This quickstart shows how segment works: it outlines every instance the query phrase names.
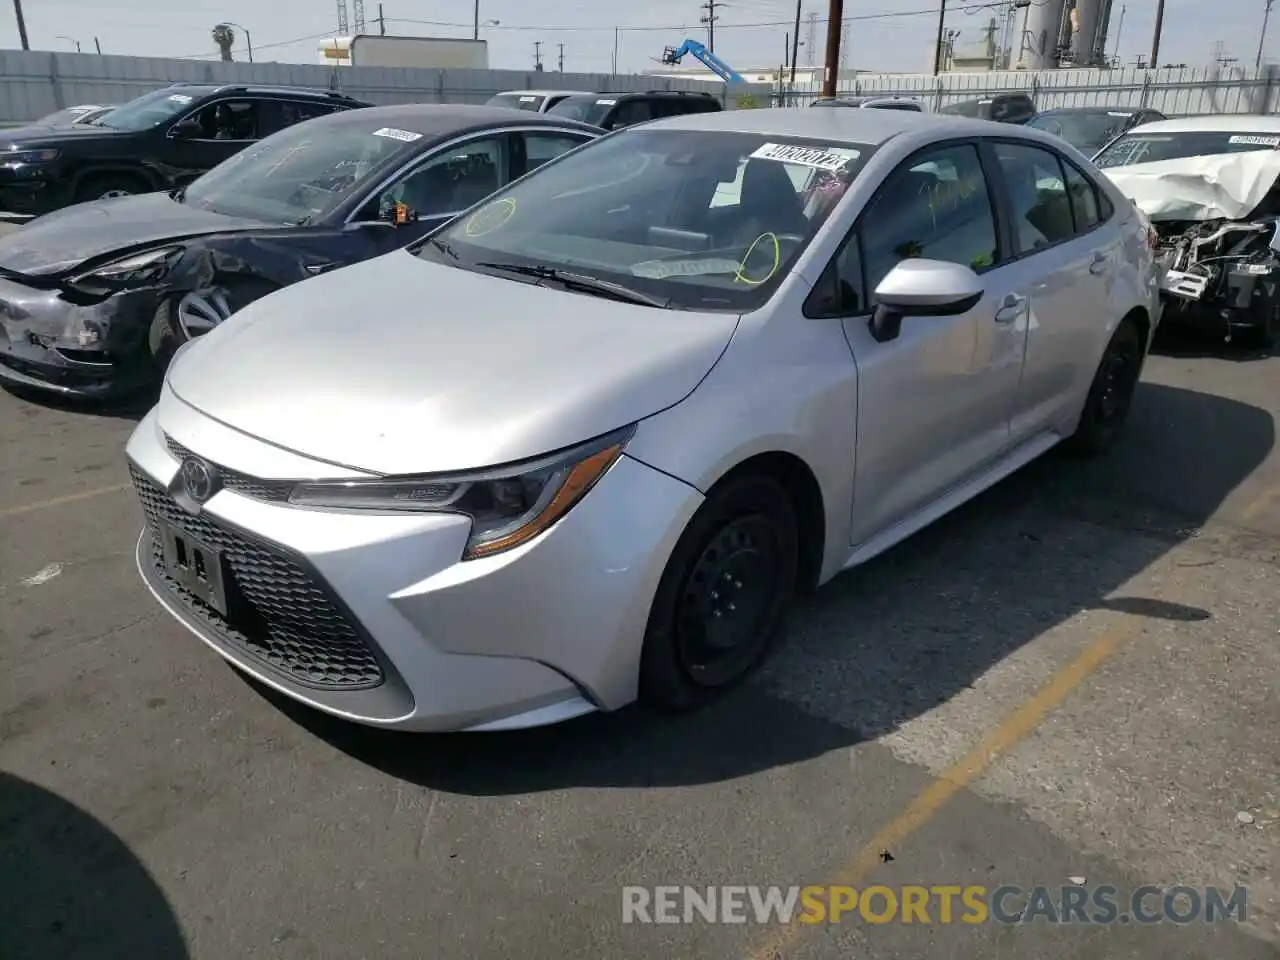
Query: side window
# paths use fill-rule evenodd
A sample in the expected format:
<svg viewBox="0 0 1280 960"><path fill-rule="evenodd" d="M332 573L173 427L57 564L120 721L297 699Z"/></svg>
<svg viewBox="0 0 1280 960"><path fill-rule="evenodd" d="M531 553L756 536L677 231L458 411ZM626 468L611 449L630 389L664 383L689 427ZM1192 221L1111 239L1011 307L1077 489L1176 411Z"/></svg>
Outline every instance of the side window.
<svg viewBox="0 0 1280 960"><path fill-rule="evenodd" d="M589 137L555 133L525 133L523 137L525 148L525 171L515 171L514 175L530 172L545 163L574 148L587 141Z"/></svg>
<svg viewBox="0 0 1280 960"><path fill-rule="evenodd" d="M653 112L649 101L637 98L623 102L616 109L611 126L615 129L653 120Z"/></svg>
<svg viewBox="0 0 1280 960"><path fill-rule="evenodd" d="M1071 204L1057 155L1041 148L1022 144L996 143L994 147L1011 201L1014 231L1019 251L1025 253L1044 248L1069 239L1075 235Z"/></svg>
<svg viewBox="0 0 1280 960"><path fill-rule="evenodd" d="M384 191L379 198L379 209L384 212L397 203L403 203L420 217L436 216L458 212L469 207L498 189L505 180L504 172L507 168L507 142L504 135L480 139L441 151Z"/></svg>
<svg viewBox="0 0 1280 960"><path fill-rule="evenodd" d="M1084 233L1092 229L1101 222L1097 197L1093 183L1070 162L1063 160L1062 165L1066 175L1066 188L1069 195L1077 233Z"/></svg>
<svg viewBox="0 0 1280 960"><path fill-rule="evenodd" d="M866 290L871 295L884 277L901 259L926 258L963 264L979 272L1000 262L994 209L977 148L969 144L931 149L909 160L890 174L859 219L861 251L865 266Z"/></svg>
<svg viewBox="0 0 1280 960"><path fill-rule="evenodd" d="M297 123L332 113L335 108L331 105L317 102L295 101L279 101L276 106L279 112L278 129L284 129Z"/></svg>
<svg viewBox="0 0 1280 960"><path fill-rule="evenodd" d="M202 129L201 139L216 140L248 141L257 139L266 134L262 131L266 126L263 122L265 101L246 99L221 100L203 107L194 114Z"/></svg>
<svg viewBox="0 0 1280 960"><path fill-rule="evenodd" d="M868 311L864 289L863 264L857 231L852 231L849 235L810 293L804 305L804 316L812 318L843 317L852 316Z"/></svg>

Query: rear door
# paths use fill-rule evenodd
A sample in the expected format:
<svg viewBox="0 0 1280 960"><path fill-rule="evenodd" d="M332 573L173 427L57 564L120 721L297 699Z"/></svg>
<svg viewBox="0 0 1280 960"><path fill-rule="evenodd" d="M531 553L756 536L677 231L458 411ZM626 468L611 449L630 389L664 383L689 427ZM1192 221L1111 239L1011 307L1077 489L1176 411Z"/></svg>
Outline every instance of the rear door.
<svg viewBox="0 0 1280 960"><path fill-rule="evenodd" d="M1026 362L1011 418L1012 439L1016 442L1058 425L1069 412L1094 373L1091 364L1100 330L1108 321L1110 294L1122 252L1121 235L1113 220L1102 216L1096 184L1073 162L1046 146L1025 142L1000 141L991 145L1001 177L1015 254L1031 270L1030 309L1026 326Z"/></svg>

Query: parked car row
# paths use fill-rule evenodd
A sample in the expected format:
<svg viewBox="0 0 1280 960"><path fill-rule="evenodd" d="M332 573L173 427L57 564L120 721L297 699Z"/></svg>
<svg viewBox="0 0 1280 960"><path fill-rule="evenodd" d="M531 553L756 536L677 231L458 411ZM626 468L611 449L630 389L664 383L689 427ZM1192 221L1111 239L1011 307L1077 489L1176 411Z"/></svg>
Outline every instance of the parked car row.
<svg viewBox="0 0 1280 960"><path fill-rule="evenodd" d="M1099 455L1120 437L1173 271L1145 207L1206 216L1266 195L1280 171L1280 126L1144 124L1109 143L1095 164L1061 138L1033 126L896 110L754 110L670 117L607 132L551 110L433 106L344 109L286 128L173 191L93 201L37 220L0 243L1 374L12 382L69 388L94 365L114 365L146 337L149 369L167 368L158 402L131 435L126 454L147 525L137 544L138 571L160 604L213 650L262 682L311 707L370 725L418 730L496 730L550 723L639 699L672 709L696 708L747 677L770 652L794 597L877 555L1055 446ZM1172 175L1162 200L1152 165L1200 163L1208 190L1226 162L1257 172L1253 186L1175 203ZM1220 233L1184 233L1189 277L1220 256L1194 256ZM1231 260L1232 278L1253 264L1269 283L1275 247ZM1274 244L1275 224L1228 230ZM103 223L121 239L94 238Z"/></svg>

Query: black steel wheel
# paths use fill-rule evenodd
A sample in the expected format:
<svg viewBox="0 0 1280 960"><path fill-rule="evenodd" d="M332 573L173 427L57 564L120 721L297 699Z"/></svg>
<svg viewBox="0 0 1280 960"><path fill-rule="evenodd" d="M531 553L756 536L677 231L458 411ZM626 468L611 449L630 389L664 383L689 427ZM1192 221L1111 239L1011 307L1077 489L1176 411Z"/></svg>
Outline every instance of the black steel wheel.
<svg viewBox="0 0 1280 960"><path fill-rule="evenodd" d="M1089 456L1104 453L1115 443L1127 419L1143 367L1144 347L1138 327L1131 320L1124 320L1117 328L1102 358L1089 392L1076 433L1070 439L1070 448L1077 452Z"/></svg>
<svg viewBox="0 0 1280 960"><path fill-rule="evenodd" d="M781 632L796 585L799 549L796 515L786 491L768 476L743 476L714 489L689 524L668 561L652 607L642 653L640 687L642 699L671 709L696 708L744 678L762 661Z"/></svg>

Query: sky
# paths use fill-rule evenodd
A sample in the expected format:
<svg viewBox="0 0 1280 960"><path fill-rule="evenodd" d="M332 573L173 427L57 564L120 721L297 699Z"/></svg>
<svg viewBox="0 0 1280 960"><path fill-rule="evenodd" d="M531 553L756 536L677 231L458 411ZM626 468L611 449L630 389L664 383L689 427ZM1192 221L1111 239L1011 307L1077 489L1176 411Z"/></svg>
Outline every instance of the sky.
<svg viewBox="0 0 1280 960"><path fill-rule="evenodd" d="M23 0L31 49L94 52L95 37L103 53L198 58L217 56L209 31L219 21L235 22L249 31L258 61L318 63L318 39L337 32L336 0L127 0ZM664 47L678 45L685 37L708 41L697 0L649 0L641 5L612 0L480 0L481 37L489 42L490 66L503 69L532 69L538 42L545 69L555 70L562 45L565 71L608 73L613 59L617 27L619 72L637 72L657 67ZM847 68L923 73L930 69L939 0L845 0L846 36ZM1252 66L1257 53L1265 0L1167 0L1160 61L1207 65L1217 56L1237 58L1241 65ZM715 51L738 70L763 69L780 64L795 15L795 0L733 0L717 5ZM382 0L388 35L471 37L473 0ZM1156 0L1115 0L1107 48L1127 63L1150 51ZM991 14L989 0L948 0L947 30L958 30L957 51L979 43ZM803 0L800 67L810 63L808 13L818 13L813 58L822 61L828 0ZM0 3L0 45L9 50L21 47L12 7ZM1280 57L1280 13L1277 9L1263 58ZM365 0L367 32L377 32L378 1ZM236 44L236 59L246 59L242 35ZM1123 24L1116 36L1122 6Z"/></svg>

